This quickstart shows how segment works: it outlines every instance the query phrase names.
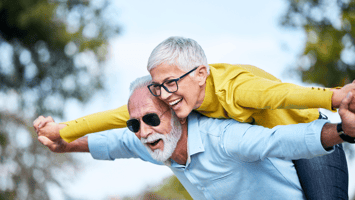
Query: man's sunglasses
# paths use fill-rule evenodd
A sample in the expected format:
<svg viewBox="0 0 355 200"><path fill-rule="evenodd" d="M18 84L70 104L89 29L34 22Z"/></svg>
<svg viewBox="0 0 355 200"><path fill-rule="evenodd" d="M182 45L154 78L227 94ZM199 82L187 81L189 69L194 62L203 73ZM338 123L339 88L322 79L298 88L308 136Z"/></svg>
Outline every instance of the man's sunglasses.
<svg viewBox="0 0 355 200"><path fill-rule="evenodd" d="M142 117L142 121L146 124L150 126L159 126L161 121L160 122L160 117L155 113L150 113L148 114L147 114ZM129 119L126 123L129 130L135 133L136 133L139 131L140 127L140 121L137 119L132 118L134 119ZM163 116L169 109L165 111L161 116Z"/></svg>

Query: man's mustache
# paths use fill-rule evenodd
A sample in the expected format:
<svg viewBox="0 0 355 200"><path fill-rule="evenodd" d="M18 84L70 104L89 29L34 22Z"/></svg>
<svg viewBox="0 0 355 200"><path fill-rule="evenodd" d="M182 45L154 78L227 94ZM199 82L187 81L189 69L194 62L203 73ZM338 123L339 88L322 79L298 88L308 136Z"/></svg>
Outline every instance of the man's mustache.
<svg viewBox="0 0 355 200"><path fill-rule="evenodd" d="M163 139L164 137L165 136L159 133L154 133L149 136L147 137L149 138L141 138L141 142L144 144L149 143L151 143L160 139Z"/></svg>

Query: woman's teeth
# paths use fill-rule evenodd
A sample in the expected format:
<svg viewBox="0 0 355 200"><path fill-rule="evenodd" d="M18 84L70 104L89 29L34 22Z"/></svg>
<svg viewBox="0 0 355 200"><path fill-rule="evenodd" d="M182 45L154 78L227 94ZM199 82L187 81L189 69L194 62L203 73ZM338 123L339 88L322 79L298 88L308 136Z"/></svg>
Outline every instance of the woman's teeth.
<svg viewBox="0 0 355 200"><path fill-rule="evenodd" d="M169 103L170 106L173 106L180 102L182 99L182 98Z"/></svg>

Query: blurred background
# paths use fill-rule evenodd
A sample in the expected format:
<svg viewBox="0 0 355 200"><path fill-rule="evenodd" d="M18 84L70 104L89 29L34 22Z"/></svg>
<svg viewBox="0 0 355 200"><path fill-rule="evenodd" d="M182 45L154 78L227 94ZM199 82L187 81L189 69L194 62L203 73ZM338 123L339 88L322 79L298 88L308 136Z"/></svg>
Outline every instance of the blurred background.
<svg viewBox="0 0 355 200"><path fill-rule="evenodd" d="M113 0L0 0L0 199L51 199L55 200L74 199L186 199L190 198L168 168L156 166L139 160L127 159L112 161L96 161L88 154L54 154L40 144L32 127L32 122L38 115L53 116L56 122L68 121L89 114L119 107L127 102L129 83L138 77L148 74L146 66L149 55L155 46L170 36L182 36L194 39L202 46L210 63L251 64L263 69L284 81L307 86L319 86L332 87L341 86L355 79L355 2L351 0L278 0L271 1L255 0L244 1L226 0L215 1L209 0L186 0L174 1L154 0L150 1L136 0L123 1ZM353 152L351 145L346 145L348 158L350 181L349 196L353 198L355 191L355 180ZM334 123L340 121L338 114L324 111Z"/></svg>

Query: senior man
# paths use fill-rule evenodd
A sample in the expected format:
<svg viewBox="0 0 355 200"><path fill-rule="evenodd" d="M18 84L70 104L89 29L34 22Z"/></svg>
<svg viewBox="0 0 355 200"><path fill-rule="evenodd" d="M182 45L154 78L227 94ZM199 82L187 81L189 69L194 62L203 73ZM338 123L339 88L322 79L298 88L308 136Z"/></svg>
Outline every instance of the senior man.
<svg viewBox="0 0 355 200"><path fill-rule="evenodd" d="M348 107L353 97L351 92L342 101L339 112L342 119L342 124L331 124L326 120L318 120L308 123L292 125L278 126L271 129L239 122L231 119L219 119L209 118L192 111L187 120L180 121L166 104L150 95L146 87L151 81L149 76L137 80L131 86L131 94L128 105L130 119L127 123L128 129L122 129L103 134L99 133L93 134L70 143L59 140L53 142L39 132L38 124L45 118L41 117L34 121L34 126L39 134L38 140L55 152L90 152L95 159L112 160L119 158L137 158L161 165L165 164L170 168L194 199L305 199L292 159L309 158L331 153L334 145L339 144L343 141L341 137L355 137L355 114L349 111ZM50 128L52 124L47 124L44 128Z"/></svg>
<svg viewBox="0 0 355 200"><path fill-rule="evenodd" d="M334 111L348 92L355 88L355 82L346 85L340 89L312 87L303 87L287 83L282 83L279 79L252 65L209 64L202 48L197 42L189 38L177 37L170 37L158 45L152 52L149 58L147 68L153 79L153 83L149 87L152 94L163 101L171 107L179 118L186 118L190 112L194 110L206 116L213 118L232 118L240 122L252 123L266 127L272 128L278 125L283 125L310 122L324 116L315 108L324 108ZM345 154L341 145L336 145L334 151L335 153L312 159L302 159L294 161L297 173L308 200L332 200L333 195L340 199L348 199L348 172ZM70 142L86 134L115 128L122 128L126 126L126 121L130 118L126 104L116 109L90 115L61 124L60 135L50 139L56 140L62 138L66 141ZM355 111L355 102L350 105L350 110Z"/></svg>
<svg viewBox="0 0 355 200"><path fill-rule="evenodd" d="M208 65L206 56L201 46L192 39L180 37L170 37L158 45L152 52L149 58L147 68L153 79L153 83L149 87L152 94L163 101L171 107L179 118L185 118L194 110L206 116L213 118L232 118L240 122L252 123L266 127L272 128L278 125L283 125L310 122L324 116L315 108L323 108L334 111L348 92L355 88L355 82L346 85L340 89L313 87L303 87L283 82L272 75L255 66L238 64L234 65L224 63ZM297 173L308 200L332 200L333 195L340 199L348 199L348 172L345 154L341 145L336 145L333 154L312 159L302 159L294 161ZM126 121L130 118L126 105L115 109L90 115L64 123L66 127L60 130L60 137L50 138L54 140L62 138L68 142L90 133L116 128L122 128L126 126ZM350 110L355 111L355 102L350 105ZM331 183L339 183L333 180L339 180L340 185Z"/></svg>

